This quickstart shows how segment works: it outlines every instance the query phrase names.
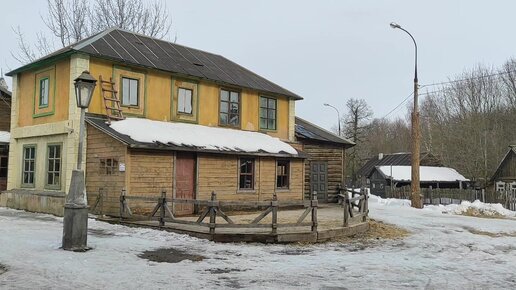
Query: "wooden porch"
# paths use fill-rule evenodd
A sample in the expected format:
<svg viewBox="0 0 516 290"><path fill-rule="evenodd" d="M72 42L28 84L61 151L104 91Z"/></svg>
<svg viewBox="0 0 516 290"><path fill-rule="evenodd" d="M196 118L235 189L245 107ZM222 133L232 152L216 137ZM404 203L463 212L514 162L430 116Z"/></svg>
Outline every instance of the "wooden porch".
<svg viewBox="0 0 516 290"><path fill-rule="evenodd" d="M214 191L210 200L167 199L164 190L159 198L132 196L127 196L124 191L120 196L120 213L118 217L104 215L96 210L102 201L102 194L97 199L91 211L97 215L97 219L108 222L134 226L150 227L189 235L218 242L246 242L279 243L306 242L313 243L326 241L336 238L350 236L367 231L368 200L367 195L360 193L341 194L343 204L326 204L319 206L317 199L317 193L313 193L311 200L299 201L278 201L276 197L269 201L246 202L242 201L219 201ZM174 215L173 207L189 204L196 207L198 214L180 217ZM137 205L142 202L146 203L150 202L154 203L153 211L142 211Z"/></svg>

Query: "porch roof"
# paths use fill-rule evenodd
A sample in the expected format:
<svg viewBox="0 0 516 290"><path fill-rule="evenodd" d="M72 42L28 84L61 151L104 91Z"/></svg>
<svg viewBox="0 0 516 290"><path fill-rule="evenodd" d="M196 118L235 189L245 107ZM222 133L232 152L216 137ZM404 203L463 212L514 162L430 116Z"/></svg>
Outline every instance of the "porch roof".
<svg viewBox="0 0 516 290"><path fill-rule="evenodd" d="M287 143L263 133L183 123L158 121L140 118L130 118L108 124L105 118L95 115L89 115L85 118L87 123L132 148L163 150L169 150L244 155L273 156L295 158L306 158L306 154L298 151Z"/></svg>

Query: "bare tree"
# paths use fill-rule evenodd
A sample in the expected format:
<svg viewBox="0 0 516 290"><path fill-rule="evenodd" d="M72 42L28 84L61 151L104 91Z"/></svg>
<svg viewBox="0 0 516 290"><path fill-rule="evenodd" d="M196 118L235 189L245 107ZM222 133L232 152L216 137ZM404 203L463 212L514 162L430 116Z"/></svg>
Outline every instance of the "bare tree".
<svg viewBox="0 0 516 290"><path fill-rule="evenodd" d="M346 117L342 120L344 123L344 133L347 138L358 144L350 150L348 166L353 183L355 183L357 179L357 174L358 166L364 154L361 154L363 151L361 146L364 141L364 133L370 119L373 115L373 113L370 107L364 99L355 99L353 98L348 100L346 104L347 111Z"/></svg>
<svg viewBox="0 0 516 290"><path fill-rule="evenodd" d="M17 36L19 51L15 53L11 52L14 58L23 63L31 62L40 57L49 53L55 49L54 41L58 42L60 47L65 47L110 27L116 27L158 38L164 38L168 36L172 23L166 6L163 1L155 0L150 1L136 0L47 0L48 10L46 15L41 17L53 38L49 40L43 32L37 33L37 41L32 47L27 41L19 27L13 30Z"/></svg>

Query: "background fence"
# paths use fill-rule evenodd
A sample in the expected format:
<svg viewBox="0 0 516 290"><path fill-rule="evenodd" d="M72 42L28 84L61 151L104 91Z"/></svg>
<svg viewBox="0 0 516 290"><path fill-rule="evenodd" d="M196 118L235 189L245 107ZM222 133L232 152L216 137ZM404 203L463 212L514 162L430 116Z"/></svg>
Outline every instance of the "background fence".
<svg viewBox="0 0 516 290"><path fill-rule="evenodd" d="M505 208L516 211L516 191L511 190L497 191L490 191L475 189L443 189L439 188L435 189L431 188L421 188L421 193L423 196L423 200L424 204L435 204L433 205L441 204L445 205L452 204L459 204L463 201L468 201L472 202L476 200L479 200L486 203L501 203ZM402 187L392 188L386 187L386 197L391 198L410 199L411 191L410 186L406 186Z"/></svg>

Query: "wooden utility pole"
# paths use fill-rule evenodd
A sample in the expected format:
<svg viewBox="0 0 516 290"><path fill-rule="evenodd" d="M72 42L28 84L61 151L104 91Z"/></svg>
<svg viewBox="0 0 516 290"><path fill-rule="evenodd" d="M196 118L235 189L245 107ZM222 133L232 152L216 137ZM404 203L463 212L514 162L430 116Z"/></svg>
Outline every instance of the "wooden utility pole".
<svg viewBox="0 0 516 290"><path fill-rule="evenodd" d="M418 86L417 63L417 44L413 36L406 30L399 25L393 22L389 25L394 29L399 29L407 33L411 38L415 46L415 63L414 86L414 106L412 114L412 126L411 131L412 143L411 150L412 154L411 159L411 206L417 208L422 208L423 206L420 194L420 135L421 137L420 128L419 114L418 101Z"/></svg>

